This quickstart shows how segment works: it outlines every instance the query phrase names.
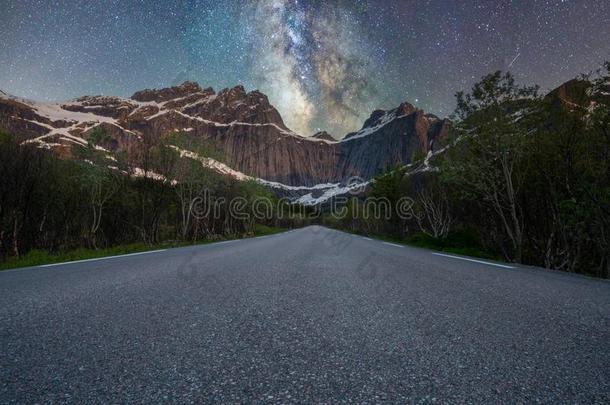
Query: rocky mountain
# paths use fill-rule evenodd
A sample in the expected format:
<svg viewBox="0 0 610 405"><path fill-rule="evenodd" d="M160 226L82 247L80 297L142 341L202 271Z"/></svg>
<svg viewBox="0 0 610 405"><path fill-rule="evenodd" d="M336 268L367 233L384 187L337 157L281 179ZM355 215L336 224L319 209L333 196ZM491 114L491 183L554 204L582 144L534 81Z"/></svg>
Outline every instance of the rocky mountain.
<svg viewBox="0 0 610 405"><path fill-rule="evenodd" d="M564 83L555 89L548 93L546 97L557 107L570 109L581 108L591 109L599 105L610 105L610 82L591 83L591 81L583 79L573 79Z"/></svg>
<svg viewBox="0 0 610 405"><path fill-rule="evenodd" d="M202 88L195 82L186 82L178 86L156 90L138 91L129 98L106 96L87 96L63 103L39 103L0 93L0 128L21 137L22 141L50 149L66 157L75 156L75 150L93 143L96 149L106 154L109 166L113 166L118 153L133 151L158 141L185 138L195 150L198 143L212 144L213 157L203 155L182 145L174 145L186 158L197 158L204 164L222 173L243 179L253 178L306 203L349 188L347 180L356 176L362 184L384 170L397 164L407 164L415 158L435 151L442 147L447 137L449 121L424 112L406 102L393 110L375 110L358 131L348 134L339 142L324 131L305 138L286 127L281 116L265 95L258 91L247 92L240 86L215 92L212 88ZM101 129L106 136L97 137Z"/></svg>

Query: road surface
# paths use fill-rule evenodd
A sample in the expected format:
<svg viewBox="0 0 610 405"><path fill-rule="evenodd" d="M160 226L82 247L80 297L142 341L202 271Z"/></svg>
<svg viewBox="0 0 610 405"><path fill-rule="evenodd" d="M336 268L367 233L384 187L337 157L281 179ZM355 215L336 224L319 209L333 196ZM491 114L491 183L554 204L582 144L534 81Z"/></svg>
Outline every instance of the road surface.
<svg viewBox="0 0 610 405"><path fill-rule="evenodd" d="M313 226L272 236L75 263L0 272L0 403L68 402L91 403L144 402L339 402L343 401L476 402L610 402L610 282L538 269L465 260Z"/></svg>

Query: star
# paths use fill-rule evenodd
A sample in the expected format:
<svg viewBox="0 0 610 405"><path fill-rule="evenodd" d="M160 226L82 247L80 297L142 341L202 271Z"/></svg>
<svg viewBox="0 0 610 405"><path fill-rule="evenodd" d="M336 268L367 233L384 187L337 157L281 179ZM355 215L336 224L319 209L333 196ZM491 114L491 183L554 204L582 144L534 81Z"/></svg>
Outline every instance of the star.
<svg viewBox="0 0 610 405"><path fill-rule="evenodd" d="M548 90L580 74L597 69L610 54L610 3L604 0L531 0L450 2L441 0L393 1L244 0L234 1L193 0L188 2L91 0L84 6L79 0L65 0L57 4L36 0L6 1L0 16L0 32L4 41L0 51L0 89L16 95L39 100L64 100L87 94L110 94L128 96L139 89L171 86L188 79L218 89L242 84L249 90L257 89L268 95L290 128L305 135L321 128L339 137L360 127L372 110L393 108L403 101L417 102L420 108L440 116L450 115L455 106L454 92L467 89L482 76L495 70L509 69L522 84L537 84Z"/></svg>

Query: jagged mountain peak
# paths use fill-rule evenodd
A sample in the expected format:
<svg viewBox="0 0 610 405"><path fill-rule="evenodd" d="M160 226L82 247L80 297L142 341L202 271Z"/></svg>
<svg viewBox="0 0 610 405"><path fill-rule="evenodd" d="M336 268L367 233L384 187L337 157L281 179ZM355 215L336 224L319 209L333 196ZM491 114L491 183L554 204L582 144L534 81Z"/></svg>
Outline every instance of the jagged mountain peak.
<svg viewBox="0 0 610 405"><path fill-rule="evenodd" d="M94 146L95 150L104 155L108 165L114 167L121 155L136 156L146 143L183 136L197 148L200 141L213 146L215 155L214 160L202 155L198 159L213 169L239 179L254 178L276 189L282 189L303 203L315 203L320 201L319 191L326 199L332 186L344 189L342 181L355 176L368 180L392 165L410 163L414 155L434 153L445 147L451 121L424 112L407 101L390 110L375 110L365 122L361 130L348 134L339 142L324 130L307 137L298 136L286 128L279 113L270 103L266 95L257 90L247 92L243 85L224 89L217 93L211 88L202 89L197 83L187 82L170 88L136 92L132 98L108 96L85 96L66 103L40 103L0 92L0 128L16 135L25 143L49 149L68 157L80 147L90 145L90 136L97 127L103 129L109 136ZM562 103L573 103L582 95L588 96L590 106L610 96L610 83L602 82L595 84L576 80L568 82L549 94ZM192 152L186 151L184 156L192 156ZM138 164L127 161L126 165Z"/></svg>
<svg viewBox="0 0 610 405"><path fill-rule="evenodd" d="M243 85L238 85L234 87L222 89L217 95L217 97L224 100L228 102L236 102L242 101L246 102L251 105L258 104L270 106L270 104L267 96L263 93L258 90L253 90L249 92L246 91Z"/></svg>
<svg viewBox="0 0 610 405"><path fill-rule="evenodd" d="M410 103L405 101L405 102L401 103L395 110L396 110L396 116L409 115L419 110Z"/></svg>
<svg viewBox="0 0 610 405"><path fill-rule="evenodd" d="M357 142L351 142L352 138L339 142L324 130L307 137L299 136L286 128L279 113L270 103L266 95L257 90L247 92L243 85L222 89L216 94L212 88L202 89L197 83L187 82L178 86L136 92L131 98L108 96L86 96L64 103L15 102L10 97L0 99L0 127L20 135L24 142L50 149L70 158L77 149L91 144L93 130L102 129L108 136L94 146L108 165L114 167L121 156L133 156L136 161L125 162L123 167L138 167L137 156L145 143L184 137L196 148L199 142L210 143L216 152L215 158L211 160L204 156L199 157L200 161L215 170L239 178L255 178L276 189L282 189L297 197L309 192L337 186L347 178L355 176L369 179L388 166L408 162L414 151L427 150L433 139L443 138L444 128L434 126L434 122L418 118L424 114L406 102L392 110L376 110L372 115L366 131L359 133ZM190 151L183 151L186 156L194 156Z"/></svg>
<svg viewBox="0 0 610 405"><path fill-rule="evenodd" d="M365 129L365 128L374 126L380 121L382 117L386 115L388 111L380 109L377 109L372 112L367 120L366 119L361 129Z"/></svg>
<svg viewBox="0 0 610 405"><path fill-rule="evenodd" d="M373 111L369 117L364 123L361 130L373 127L378 126L394 118L399 117L406 116L422 110L419 110L410 103L405 101L397 107L393 109L388 110L378 109Z"/></svg>
<svg viewBox="0 0 610 405"><path fill-rule="evenodd" d="M242 102L248 101L254 104L261 102L258 100L245 90L244 85L238 85L231 88L224 88L218 92L217 97L225 102L229 103Z"/></svg>
<svg viewBox="0 0 610 405"><path fill-rule="evenodd" d="M223 123L228 123L236 121L254 124L271 124L276 125L282 129L288 131L279 112L269 102L268 97L264 94L257 90L247 92L242 84L234 87L222 89L216 94L204 91L199 92L166 106L172 107L176 105L180 106L184 113Z"/></svg>
<svg viewBox="0 0 610 405"><path fill-rule="evenodd" d="M204 92L197 82L191 81L186 81L179 85L160 89L147 89L136 92L131 96L131 99L142 102L149 102L151 101L162 102L190 95L196 93ZM208 94L210 90L213 94L213 89L209 88L205 90Z"/></svg>
<svg viewBox="0 0 610 405"><path fill-rule="evenodd" d="M378 109L373 111L360 130L346 134L342 141L350 141L370 135L375 133L379 133L380 129L396 121L413 117L413 121L417 121L421 127L427 127L436 125L443 121L433 114L427 114L422 110L417 108L410 103L405 101L400 104L395 108L388 110Z"/></svg>
<svg viewBox="0 0 610 405"><path fill-rule="evenodd" d="M222 89L219 93L220 94L218 95L227 93L226 94L234 96L237 95L246 95L246 91L244 86L242 85L236 85L235 87Z"/></svg>

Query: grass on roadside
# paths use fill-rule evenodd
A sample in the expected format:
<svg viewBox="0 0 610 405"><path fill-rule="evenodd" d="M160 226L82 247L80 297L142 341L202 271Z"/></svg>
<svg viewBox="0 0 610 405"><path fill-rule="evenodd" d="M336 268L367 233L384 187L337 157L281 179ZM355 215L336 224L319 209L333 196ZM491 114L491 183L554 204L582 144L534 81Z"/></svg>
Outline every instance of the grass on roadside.
<svg viewBox="0 0 610 405"><path fill-rule="evenodd" d="M483 247L476 236L467 231L452 231L446 239L438 239L423 233L414 234L405 238L400 238L382 235L370 234L366 234L359 232L350 232L349 230L345 232L354 233L380 240L404 245L418 247L438 251L498 261L505 261L502 257L487 250Z"/></svg>
<svg viewBox="0 0 610 405"><path fill-rule="evenodd" d="M18 258L12 257L5 261L0 263L0 270L5 270L14 268L29 267L42 265L80 260L92 259L162 249L204 244L216 242L222 240L212 240L207 239L193 242L170 242L153 245L141 243L136 243L105 248L97 249L81 248L63 252L50 252L45 250L35 249ZM277 228L256 224L253 236L260 236L276 234L287 230L282 228Z"/></svg>
<svg viewBox="0 0 610 405"><path fill-rule="evenodd" d="M255 227L254 232L255 236L263 236L275 234L283 232L287 230L288 229L282 228L271 227L264 225L260 224L256 224Z"/></svg>
<svg viewBox="0 0 610 405"><path fill-rule="evenodd" d="M466 256L470 256L500 261L504 261L500 256L484 249L476 236L466 231L456 231L449 234L447 238L443 239L438 239L428 235L420 233L408 237L403 243L414 246L424 248L457 254Z"/></svg>

